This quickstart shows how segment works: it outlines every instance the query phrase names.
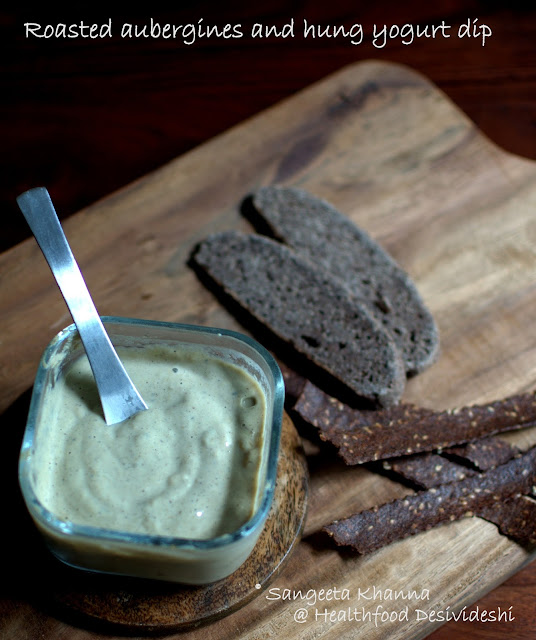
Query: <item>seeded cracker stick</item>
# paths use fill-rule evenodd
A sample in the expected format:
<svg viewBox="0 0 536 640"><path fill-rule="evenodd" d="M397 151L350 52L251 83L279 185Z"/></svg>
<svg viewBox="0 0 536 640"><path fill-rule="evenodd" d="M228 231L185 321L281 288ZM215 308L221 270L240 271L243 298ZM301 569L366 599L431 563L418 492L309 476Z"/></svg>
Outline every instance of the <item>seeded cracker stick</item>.
<svg viewBox="0 0 536 640"><path fill-rule="evenodd" d="M383 463L384 468L417 485L424 489L427 489L478 474L476 470L457 463L435 453L422 453L394 459ZM516 496L507 500L496 501L492 504L478 510L474 514L496 525L502 533L524 544L528 544L534 537L536 530L536 502L527 496ZM488 470L522 454L517 448L495 438L485 438L481 440L455 449L457 459L477 463L479 470ZM448 450L449 455L454 450Z"/></svg>
<svg viewBox="0 0 536 640"><path fill-rule="evenodd" d="M520 450L506 442L498 439L490 437L469 443L463 446L448 448L444 453L472 464L480 471L484 471L504 463L516 456L520 454Z"/></svg>
<svg viewBox="0 0 536 640"><path fill-rule="evenodd" d="M392 542L446 523L479 513L494 511L499 503L517 496L529 493L536 480L536 446L526 453L498 467L476 476L472 476L460 481L448 483L356 514L346 519L333 522L324 529L338 545L351 547L362 554L370 553ZM525 542L536 542L536 530L529 524ZM521 530L518 522L517 531ZM531 511L534 516L534 510L531 506Z"/></svg>
<svg viewBox="0 0 536 640"><path fill-rule="evenodd" d="M424 489L427 489L451 482L462 480L477 473L474 469L469 468L456 463L438 454L427 452L383 461L383 468Z"/></svg>
<svg viewBox="0 0 536 640"><path fill-rule="evenodd" d="M534 393L527 393L514 396L485 405L467 407L456 410L439 412L407 404L403 404L383 410L356 410L329 396L307 381L294 408L297 414L306 422L318 428L322 439L332 443L346 463L350 465L427 451L432 451L476 440L483 437L536 424L536 397Z"/></svg>
<svg viewBox="0 0 536 640"><path fill-rule="evenodd" d="M440 454L426 452L383 461L383 468L400 476L405 479L426 489L453 481L461 480L480 471L485 471L504 463L522 453L518 448L496 438L488 437L468 444L450 448ZM451 460L452 456L456 460Z"/></svg>
<svg viewBox="0 0 536 640"><path fill-rule="evenodd" d="M477 515L497 525L501 533L510 537L522 544L530 544L535 542L536 538L536 501L528 496L522 495L503 501L498 501L480 508Z"/></svg>

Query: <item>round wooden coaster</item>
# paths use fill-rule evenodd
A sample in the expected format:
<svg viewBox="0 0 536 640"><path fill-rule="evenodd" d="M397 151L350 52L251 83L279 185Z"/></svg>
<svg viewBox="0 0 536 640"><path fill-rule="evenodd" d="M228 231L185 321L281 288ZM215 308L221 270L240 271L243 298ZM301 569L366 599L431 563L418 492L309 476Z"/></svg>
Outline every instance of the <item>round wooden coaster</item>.
<svg viewBox="0 0 536 640"><path fill-rule="evenodd" d="M89 573L69 568L58 562L57 569L63 574L59 580L56 574L52 596L53 602L78 622L139 633L177 631L224 616L239 608L258 595L279 570L300 539L306 512L308 475L306 462L297 432L289 417L285 413L283 421L279 463L273 504L266 524L257 544L247 561L232 575L215 583L197 587Z"/></svg>

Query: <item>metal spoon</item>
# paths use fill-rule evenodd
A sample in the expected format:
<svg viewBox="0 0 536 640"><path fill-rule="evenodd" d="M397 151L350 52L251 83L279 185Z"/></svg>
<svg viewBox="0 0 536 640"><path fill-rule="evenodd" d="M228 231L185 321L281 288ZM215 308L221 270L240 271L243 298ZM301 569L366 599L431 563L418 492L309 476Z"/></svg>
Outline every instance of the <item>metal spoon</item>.
<svg viewBox="0 0 536 640"><path fill-rule="evenodd" d="M29 190L18 196L17 202L31 229L48 263L77 327L90 363L99 393L106 423L110 425L121 422L147 407L124 368L106 332L89 293L88 289L65 236L47 189L42 187Z"/></svg>

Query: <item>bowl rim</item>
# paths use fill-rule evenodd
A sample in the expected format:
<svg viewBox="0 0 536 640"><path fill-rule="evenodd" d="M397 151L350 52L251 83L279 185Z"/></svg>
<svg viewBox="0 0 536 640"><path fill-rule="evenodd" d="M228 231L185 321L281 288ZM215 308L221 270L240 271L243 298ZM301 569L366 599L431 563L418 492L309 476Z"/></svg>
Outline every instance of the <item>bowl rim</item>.
<svg viewBox="0 0 536 640"><path fill-rule="evenodd" d="M269 437L267 443L269 448L266 466L266 480L258 507L251 518L234 531L207 539L194 539L165 535L141 534L75 523L61 519L45 507L36 495L31 482L31 461L39 410L50 369L48 363L65 341L79 334L73 322L56 334L45 349L41 357L34 383L27 420L20 451L18 469L19 483L27 508L34 519L48 533L60 538L81 539L91 542L118 543L140 547L147 551L154 549L193 549L209 551L239 542L260 530L266 519L273 500L277 470L283 414L285 391L283 376L275 359L263 345L249 336L233 330L207 326L115 316L100 316L104 325L134 326L155 329L161 328L191 333L200 333L226 337L245 344L256 352L266 363L273 379L273 406Z"/></svg>

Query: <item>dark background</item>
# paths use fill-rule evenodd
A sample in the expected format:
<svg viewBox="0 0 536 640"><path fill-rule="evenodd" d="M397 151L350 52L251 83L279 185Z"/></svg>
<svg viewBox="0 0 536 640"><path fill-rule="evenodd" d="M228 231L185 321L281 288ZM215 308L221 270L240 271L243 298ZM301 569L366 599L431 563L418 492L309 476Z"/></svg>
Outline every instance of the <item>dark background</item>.
<svg viewBox="0 0 536 640"><path fill-rule="evenodd" d="M327 0L318 3L311 0L220 3L205 1L174 3L182 8L166 12L144 2L121 12L110 7L96 11L90 3L75 3L75 9L26 8L0 13L2 63L0 202L3 220L0 251L29 236L14 200L26 188L47 185L61 217L74 212L345 65L362 59L379 58L409 65L431 78L499 146L536 160L536 13L533 2L510 2L443 0L433 2L399 1L370 2ZM144 26L152 17L157 23L178 25L203 21L203 25L241 24L245 37L237 39L201 38L191 45L161 38L120 38L123 22ZM24 22L50 24L80 22L101 24L111 18L113 38L25 38ZM398 37L382 48L372 45L372 25L438 25L443 20L452 26L449 37L423 38L405 46ZM320 26L364 24L365 41L356 47L345 38L302 38L303 19ZM295 37L252 39L247 32L256 21L281 27L295 19ZM458 25L476 18L494 31L483 47L480 38L457 38Z"/></svg>
<svg viewBox="0 0 536 640"><path fill-rule="evenodd" d="M0 204L2 215L1 252L30 235L14 200L26 188L47 186L61 218L73 213L345 65L364 59L376 58L406 64L423 73L441 89L501 148L536 161L536 3L461 0L364 2L336 0L310 0L220 3L205 1L174 3L181 8L162 12L155 3L133 5L123 12L110 7L97 11L93 4L79 3L63 10L25 6L0 13L2 88L0 107ZM480 606L516 606L516 625L446 625L432 636L436 640L451 638L534 638L536 567L529 567L487 596ZM145 25L152 17L157 23L180 25L203 20L205 25L241 24L245 35L241 39L201 38L191 45L160 38L121 39L118 32L124 22ZM111 18L114 37L102 39L24 38L24 21L46 24L80 22L101 24ZM405 46L398 37L380 49L372 44L372 25L432 25L444 22L452 26L449 38L423 38ZM345 38L301 38L303 19L320 26L363 24L366 41L355 47ZM283 27L293 17L296 37L253 39L246 34L255 22ZM475 20L492 28L492 35L483 47L480 38L457 38L459 24Z"/></svg>

